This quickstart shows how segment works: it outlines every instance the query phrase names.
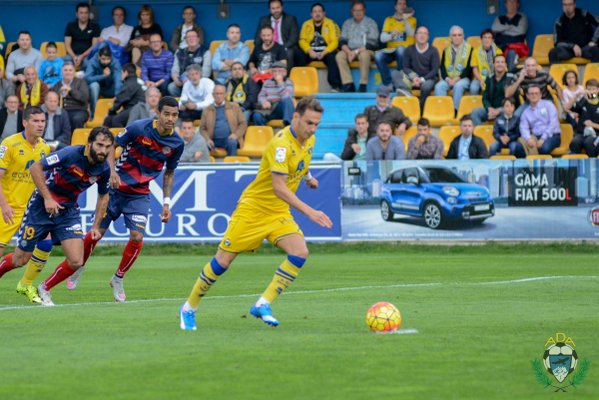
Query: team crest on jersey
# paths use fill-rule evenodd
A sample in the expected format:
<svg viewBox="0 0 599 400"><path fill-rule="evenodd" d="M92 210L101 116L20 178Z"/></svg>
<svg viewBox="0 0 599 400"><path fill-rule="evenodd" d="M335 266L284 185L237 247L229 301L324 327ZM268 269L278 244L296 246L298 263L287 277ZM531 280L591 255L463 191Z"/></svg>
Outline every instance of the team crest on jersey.
<svg viewBox="0 0 599 400"><path fill-rule="evenodd" d="M168 146L164 146L162 150L163 154L165 154L165 155L171 152L172 149Z"/></svg>
<svg viewBox="0 0 599 400"><path fill-rule="evenodd" d="M53 154L49 156L46 159L47 164L50 166L58 163L60 160L59 156L57 154Z"/></svg>
<svg viewBox="0 0 599 400"><path fill-rule="evenodd" d="M0 146L0 158L2 158L3 159L6 153L7 147L5 146Z"/></svg>
<svg viewBox="0 0 599 400"><path fill-rule="evenodd" d="M46 155L44 151L41 151L40 154L41 158L47 157L46 156Z"/></svg>
<svg viewBox="0 0 599 400"><path fill-rule="evenodd" d="M275 158L277 162L284 162L286 158L286 155L287 149L283 147L277 147L276 150L275 154Z"/></svg>
<svg viewBox="0 0 599 400"><path fill-rule="evenodd" d="M313 148L311 145L308 149L308 153L311 154L313 153Z"/></svg>

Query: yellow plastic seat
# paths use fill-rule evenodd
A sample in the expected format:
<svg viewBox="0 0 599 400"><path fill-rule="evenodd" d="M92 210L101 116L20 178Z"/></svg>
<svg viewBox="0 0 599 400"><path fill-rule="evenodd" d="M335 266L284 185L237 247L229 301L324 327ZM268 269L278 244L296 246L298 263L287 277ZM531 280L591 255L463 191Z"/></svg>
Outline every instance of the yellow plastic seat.
<svg viewBox="0 0 599 400"><path fill-rule="evenodd" d="M294 91L296 97L300 97L309 96L318 93L319 88L318 81L318 76L316 68L312 67L293 67L290 73L290 78L294 85Z"/></svg>
<svg viewBox="0 0 599 400"><path fill-rule="evenodd" d="M490 146L494 141L495 143L495 139L493 135L493 125L480 125L475 127L474 131L474 135L482 139L484 142L487 148L488 151Z"/></svg>
<svg viewBox="0 0 599 400"><path fill-rule="evenodd" d="M108 98L106 99L98 99L95 110L94 117L92 120L87 122L85 126L88 128L92 128L102 126L105 118L108 114L108 112L112 107L114 103L114 98Z"/></svg>
<svg viewBox="0 0 599 400"><path fill-rule="evenodd" d="M439 54L440 59L445 48L447 48L451 43L451 41L449 37L436 37L433 39L432 46L436 48L438 49Z"/></svg>
<svg viewBox="0 0 599 400"><path fill-rule="evenodd" d="M539 160L552 159L554 158L550 155L548 154L537 154L535 155L527 155L526 158L528 160Z"/></svg>
<svg viewBox="0 0 599 400"><path fill-rule="evenodd" d="M327 68L325 63L321 61L311 61L308 65L309 67L313 67L319 69L323 69Z"/></svg>
<svg viewBox="0 0 599 400"><path fill-rule="evenodd" d="M211 156L218 158L226 157L227 155L226 149L222 148L216 148L210 151L210 153Z"/></svg>
<svg viewBox="0 0 599 400"><path fill-rule="evenodd" d="M401 109L405 115L409 118L412 123L416 123L420 118L421 112L419 98L412 96L395 96L392 100L392 105L396 107Z"/></svg>
<svg viewBox="0 0 599 400"><path fill-rule="evenodd" d="M565 154L560 158L565 159L587 159L589 158L587 154Z"/></svg>
<svg viewBox="0 0 599 400"><path fill-rule="evenodd" d="M556 156L562 156L569 152L569 146L573 138L574 134L573 129L571 125L567 123L563 124L560 124L561 131L560 142L560 146L554 149L551 153L551 155Z"/></svg>
<svg viewBox="0 0 599 400"><path fill-rule="evenodd" d="M225 158L224 156L223 162L228 163L232 163L249 162L250 160L250 158L246 156L226 156Z"/></svg>
<svg viewBox="0 0 599 400"><path fill-rule="evenodd" d="M578 67L574 64L567 64L555 64L551 65L549 70L549 74L563 90L564 86L562 82L564 74L569 70L573 70L578 77Z"/></svg>
<svg viewBox="0 0 599 400"><path fill-rule="evenodd" d="M539 65L549 65L549 60L548 56L549 52L554 46L554 39L552 34L541 34L536 36L534 41L533 48L532 57L536 60Z"/></svg>
<svg viewBox="0 0 599 400"><path fill-rule="evenodd" d="M246 131L242 148L238 150L238 156L257 157L262 157L268 143L274 135L273 129L269 126L249 126Z"/></svg>
<svg viewBox="0 0 599 400"><path fill-rule="evenodd" d="M490 159L495 160L516 160L516 157L513 155L493 155L495 156L491 156Z"/></svg>
<svg viewBox="0 0 599 400"><path fill-rule="evenodd" d="M87 144L89 135L91 131L91 128L78 128L73 131L73 132L71 140L71 144L72 146L79 145L85 145Z"/></svg>
<svg viewBox="0 0 599 400"><path fill-rule="evenodd" d="M210 157L210 161L211 163L215 163L216 161L215 157L211 156Z"/></svg>
<svg viewBox="0 0 599 400"><path fill-rule="evenodd" d="M464 95L461 99L457 114L456 120L459 121L461 117L467 114L471 114L474 109L483 107L482 96L480 95Z"/></svg>
<svg viewBox="0 0 599 400"><path fill-rule="evenodd" d="M252 39L248 39L247 41L246 39L244 43L248 46L250 54L253 52L255 45L254 40Z"/></svg>
<svg viewBox="0 0 599 400"><path fill-rule="evenodd" d="M442 126L439 131L439 138L443 141L444 147L444 157L446 157L452 141L461 134L460 126L453 125L451 126Z"/></svg>
<svg viewBox="0 0 599 400"><path fill-rule="evenodd" d="M416 136L417 132L417 126L411 126L402 136L401 134L401 138L404 143L405 149L407 153L409 142L412 137Z"/></svg>
<svg viewBox="0 0 599 400"><path fill-rule="evenodd" d="M53 42L56 44L57 50L57 57L63 57L67 55L66 48L64 42ZM47 41L42 43L40 47L40 51L45 59L46 58L47 58L46 48L48 43L50 43Z"/></svg>
<svg viewBox="0 0 599 400"><path fill-rule="evenodd" d="M11 52L16 48L17 43L15 42L9 42L6 44L5 51L5 60L8 60L8 57Z"/></svg>
<svg viewBox="0 0 599 400"><path fill-rule="evenodd" d="M482 42L480 36L469 36L466 41L469 44L475 49L480 46L481 46Z"/></svg>
<svg viewBox="0 0 599 400"><path fill-rule="evenodd" d="M219 46L227 40L215 40L210 43L209 49L211 53L211 55L214 55L215 52L218 46Z"/></svg>
<svg viewBox="0 0 599 400"><path fill-rule="evenodd" d="M582 84L585 85L588 80L593 79L599 80L599 63L590 63L585 66L583 82Z"/></svg>
<svg viewBox="0 0 599 400"><path fill-rule="evenodd" d="M447 124L451 124L454 120L455 111L452 97L448 96L429 96L426 100L423 113L423 117L428 119L432 126L439 126Z"/></svg>

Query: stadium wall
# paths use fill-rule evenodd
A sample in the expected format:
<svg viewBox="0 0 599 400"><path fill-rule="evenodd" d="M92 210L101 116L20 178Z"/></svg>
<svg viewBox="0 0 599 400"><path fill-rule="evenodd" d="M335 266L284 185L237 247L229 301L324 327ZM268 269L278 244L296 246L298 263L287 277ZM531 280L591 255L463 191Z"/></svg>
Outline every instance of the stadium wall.
<svg viewBox="0 0 599 400"><path fill-rule="evenodd" d="M156 21L161 25L168 41L175 26L180 23L182 6L192 3L198 12L197 22L204 27L207 42L214 40L224 39L226 26L235 22L241 26L243 40L253 39L258 18L268 12L267 2L259 2L247 0L226 1L230 8L230 17L226 19L219 19L216 12L220 1L186 2L165 0L160 2L136 1L123 0L119 1L93 1L99 12L99 23L103 27L111 24L111 9L116 5L123 5L127 11L126 22L130 25L136 25L139 6L144 3L151 3L156 13ZM12 0L0 0L0 24L4 31L7 41L15 41L19 30L28 30L32 33L34 46L39 47L41 42L51 40L62 42L66 23L76 17L74 7L77 1L31 1L26 3ZM489 27L496 15L486 15L486 1L478 0L414 0L407 2L416 9L416 15L419 24L429 27L432 37L447 36L450 26L456 24L461 25L465 30L466 36L476 36L485 28ZM521 10L529 16L528 42L531 48L535 35L552 33L554 20L561 14L561 2L557 0L522 0ZM394 1L367 1L367 14L376 20L381 28L385 17L393 13ZM323 1L327 11L327 16L340 24L349 16L349 1ZM285 0L285 10L297 17L300 24L309 17L310 1ZM595 0L578 0L577 5L599 14L599 3ZM500 10L504 12L503 1L500 1Z"/></svg>

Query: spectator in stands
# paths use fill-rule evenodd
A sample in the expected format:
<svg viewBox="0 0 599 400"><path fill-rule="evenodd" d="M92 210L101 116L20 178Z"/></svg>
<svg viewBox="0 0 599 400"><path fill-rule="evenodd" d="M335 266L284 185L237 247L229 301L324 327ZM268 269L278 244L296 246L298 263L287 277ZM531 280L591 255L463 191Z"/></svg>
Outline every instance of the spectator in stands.
<svg viewBox="0 0 599 400"><path fill-rule="evenodd" d="M367 145L365 158L369 161L374 160L401 160L406 159L405 147L403 141L393 134L393 125L388 121L380 121L376 128L376 136L368 140Z"/></svg>
<svg viewBox="0 0 599 400"><path fill-rule="evenodd" d="M483 107L474 109L471 114L472 119L475 127L488 120L494 120L501 113L503 101L505 98L505 90L507 83L512 76L507 71L506 58L502 55L497 55L493 65L493 74L486 77L482 97Z"/></svg>
<svg viewBox="0 0 599 400"><path fill-rule="evenodd" d="M245 43L241 42L241 32L238 24L232 24L228 26L226 36L227 36L227 40L216 48L214 55L212 57L212 69L217 72L216 79L217 81L223 83L230 77L232 65L237 62L246 65L250 58L250 52L249 48Z"/></svg>
<svg viewBox="0 0 599 400"><path fill-rule="evenodd" d="M182 16L183 20L183 24L179 25L174 29L170 43L170 48L174 54L179 50L187 48L188 44L185 38L188 31L192 30L197 33L200 45L204 43L204 35L202 27L196 23L196 9L192 6L188 5L183 8L183 12Z"/></svg>
<svg viewBox="0 0 599 400"><path fill-rule="evenodd" d="M21 83L25 80L24 69L27 66L33 65L38 69L43 60L42 54L36 49L32 48L31 37L29 31L20 31L18 37L17 43L19 48L11 52L7 60L5 74L6 72L6 78L12 82L15 86Z"/></svg>
<svg viewBox="0 0 599 400"><path fill-rule="evenodd" d="M71 128L73 129L83 128L85 123L89 117L88 111L89 103L89 89L87 84L84 79L75 77L75 68L73 63L69 61L65 61L62 70L62 80L56 83L51 89L59 94L60 101L59 103L62 108L68 112Z"/></svg>
<svg viewBox="0 0 599 400"><path fill-rule="evenodd" d="M199 131L194 125L194 121L187 119L182 121L179 131L181 136L185 143L183 152L179 161L182 162L192 163L197 162L210 162L210 153L206 141Z"/></svg>
<svg viewBox="0 0 599 400"><path fill-rule="evenodd" d="M162 47L162 37L158 34L152 34L149 41L151 49L143 53L141 60L141 78L145 83L148 88L154 87L158 88L163 95L168 95L168 86L171 81L170 78L171 72L174 62L174 56L172 52Z"/></svg>
<svg viewBox="0 0 599 400"><path fill-rule="evenodd" d="M519 56L525 56L524 49L528 27L528 20L527 16L519 11L520 0L505 0L506 14L496 17L492 25L492 30L495 36L495 42L502 50L507 51L506 59L508 71L512 71L516 66ZM520 48L520 55L516 50Z"/></svg>
<svg viewBox="0 0 599 400"><path fill-rule="evenodd" d="M464 32L462 28L454 25L450 30L450 34L451 44L443 51L440 64L441 79L435 86L435 96L446 96L449 90L452 90L452 95L454 103L454 108L457 110L464 92L470 87L470 80L472 73L472 69L471 65L473 49L464 39Z"/></svg>
<svg viewBox="0 0 599 400"><path fill-rule="evenodd" d="M429 32L426 27L421 26L416 30L415 39L415 43L407 47L403 56L403 69L400 71L392 71L393 86L396 88L399 95L411 95L411 89L420 89L420 108L423 109L426 99L432 91L438 78L438 73L440 65L439 55L437 49L429 44Z"/></svg>
<svg viewBox="0 0 599 400"><path fill-rule="evenodd" d="M0 108L0 132L1 134L0 141L15 133L23 131L23 117L22 112L19 108L19 98L15 95L8 95L4 104L4 108Z"/></svg>
<svg viewBox="0 0 599 400"><path fill-rule="evenodd" d="M129 61L129 57L126 53L126 49L133 30L132 26L125 24L126 10L121 6L115 6L112 10L113 25L110 26L103 29L100 34L99 43L105 44L109 46L116 59L123 65Z"/></svg>
<svg viewBox="0 0 599 400"><path fill-rule="evenodd" d="M15 88L13 84L8 80L4 76L4 67L0 65L0 109L3 108L6 100L9 95L14 95Z"/></svg>
<svg viewBox="0 0 599 400"><path fill-rule="evenodd" d="M489 157L488 150L483 140L473 134L474 128L473 122L471 116L467 114L460 119L460 126L461 134L452 140L446 159L456 159L460 160L479 159L484 159Z"/></svg>
<svg viewBox="0 0 599 400"><path fill-rule="evenodd" d="M46 115L46 125L43 138L47 142L51 149L51 151L55 151L70 145L71 141L71 135L72 133L68 113L59 106L59 98L58 94L52 91L49 91L45 100L45 104L41 107Z"/></svg>
<svg viewBox="0 0 599 400"><path fill-rule="evenodd" d="M61 72L63 63L64 63L63 59L57 56L57 46L55 42L48 42L46 46L46 52L47 58L43 61L39 67L38 72L40 79L46 83L50 88L55 84L62 79Z"/></svg>
<svg viewBox="0 0 599 400"><path fill-rule="evenodd" d="M392 82L389 70L389 64L395 61L397 70L401 69L403 65L403 57L406 47L414 43L414 33L416 28L417 22L412 8L407 8L407 0L395 0L395 14L390 16L385 19L380 36L380 41L387 46L384 49L377 51L374 57L377 67L381 75L382 83L389 86Z"/></svg>
<svg viewBox="0 0 599 400"><path fill-rule="evenodd" d="M442 140L432 134L429 120L425 118L420 118L417 124L417 134L411 138L408 144L408 148L407 159L443 159L444 149L444 145Z"/></svg>
<svg viewBox="0 0 599 400"><path fill-rule="evenodd" d="M224 148L229 156L233 156L237 155L237 147L243 145L243 140L247 126L246 120L237 104L233 102L226 101L226 89L224 85L220 84L215 84L213 93L214 103L205 108L201 122L200 131L203 135L209 148Z"/></svg>
<svg viewBox="0 0 599 400"><path fill-rule="evenodd" d="M554 39L555 47L549 51L549 61L552 64L575 57L582 57L590 59L594 62L599 60L599 49L594 41L592 41L595 30L599 25L599 18L584 9L576 8L576 0L562 0L563 13L556 21L554 27Z"/></svg>
<svg viewBox="0 0 599 400"><path fill-rule="evenodd" d="M25 81L17 86L16 93L19 98L19 106L21 111L30 106L40 106L44 104L46 96L49 90L48 86L42 81L38 77L36 66L29 66L24 68Z"/></svg>
<svg viewBox="0 0 599 400"><path fill-rule="evenodd" d="M341 160L352 160L356 161L361 160L365 160L367 144L368 140L372 138L369 134L368 126L369 127L367 116L361 113L355 116L355 121L354 128L348 129L347 137L341 155Z"/></svg>
<svg viewBox="0 0 599 400"><path fill-rule="evenodd" d="M517 144L520 137L519 126L519 119L514 115L516 107L516 102L512 97L503 99L501 111L495 120L493 130L493 136L497 140L490 145L489 152L490 156L496 155L504 148L509 149L509 155L516 155Z"/></svg>
<svg viewBox="0 0 599 400"><path fill-rule="evenodd" d="M136 72L136 68L135 64L129 63L123 66L121 77L123 83L121 88L115 97L113 105L108 112L103 125L110 127L123 127L127 126L127 122L131 111L134 106L145 101L145 96L144 91L138 82ZM118 112L120 108L122 110Z"/></svg>
<svg viewBox="0 0 599 400"><path fill-rule="evenodd" d="M90 61L87 66L85 73L85 80L89 88L91 117L93 118L95 111L96 104L100 96L108 98L112 98L118 93L122 86L121 73L121 66L118 60L113 57L110 47L103 47L98 52Z"/></svg>
<svg viewBox="0 0 599 400"><path fill-rule="evenodd" d="M556 107L552 101L542 99L540 87L532 85L527 88L527 97L529 105L524 111L520 118L519 128L521 137L517 146L517 151L518 156L541 154L549 154L560 145L560 139L561 131Z"/></svg>
<svg viewBox="0 0 599 400"><path fill-rule="evenodd" d="M76 20L67 24L64 35L64 41L67 54L66 60L70 60L74 63L75 67L81 67L82 71L86 69L88 61L88 56L98 41L101 32L99 25L90 20L90 4L81 2L76 5Z"/></svg>
<svg viewBox="0 0 599 400"><path fill-rule="evenodd" d="M260 35L262 26L271 26L273 29L274 42L280 44L285 48L286 54L287 66L289 71L296 64L300 51L298 47L299 35L298 23L295 16L289 15L283 11L283 4L282 0L269 0L269 14L260 18L255 36L255 47L261 46L261 39Z"/></svg>
<svg viewBox="0 0 599 400"><path fill-rule="evenodd" d="M197 64L191 64L186 68L187 81L185 82L179 102L180 115L180 119L191 119L196 120L201 118L203 110L214 102L213 96L214 82L208 78L202 77L202 67ZM188 31L188 36L191 32L195 33L194 31Z"/></svg>
<svg viewBox="0 0 599 400"><path fill-rule="evenodd" d="M201 45L197 33L190 29L186 34L187 48L178 50L175 54L174 62L171 71L172 82L168 86L168 91L170 95L176 97L180 95L183 86L187 79L185 72L188 66L193 64L201 66L202 70L201 73L204 78L209 79L211 75L211 55L210 50Z"/></svg>
<svg viewBox="0 0 599 400"><path fill-rule="evenodd" d="M132 63L139 65L142 54L149 49L149 44L150 36L156 33L163 37L162 27L154 21L154 14L150 5L145 4L140 7L138 15L139 24L133 28L129 42L126 49L131 52L131 59Z"/></svg>
<svg viewBox="0 0 599 400"><path fill-rule="evenodd" d="M590 79L586 84L586 91L583 96L577 100L574 98L564 106L566 110L573 111L577 113L579 117L574 137L569 146L571 153L580 153L583 147L589 157L597 157L598 153L597 142L597 133L599 133L599 82L595 79Z"/></svg>
<svg viewBox="0 0 599 400"><path fill-rule="evenodd" d="M366 7L363 0L357 0L352 3L351 8L352 18L347 19L343 24L339 41L340 51L336 55L336 61L340 72L342 85L341 89L345 92L355 92L356 90L350 68L350 64L355 60L359 60L360 78L358 92L366 92L370 68L371 59L373 58L374 52L378 47L378 41L379 31L376 22L371 18L365 15Z"/></svg>
<svg viewBox="0 0 599 400"><path fill-rule="evenodd" d="M571 124L574 129L576 129L578 122L578 114L570 109L572 105L586 94L583 86L579 84L577 72L573 70L567 70L562 77L562 83L565 87L562 91L561 100L564 110L569 109L571 110L566 113L566 121ZM567 108L566 105L570 105Z"/></svg>
<svg viewBox="0 0 599 400"><path fill-rule="evenodd" d="M326 17L324 6L320 3L314 3L311 8L311 19L304 22L300 34L299 45L302 51L299 54L299 65L306 65L312 61L320 61L324 62L328 69L327 80L333 91L339 91L341 86L341 81L338 67L335 58L335 54L338 47L340 31L339 26L332 20Z"/></svg>
<svg viewBox="0 0 599 400"><path fill-rule="evenodd" d="M481 89L485 90L485 81L487 77L491 75L495 57L499 55L503 55L503 53L494 42L494 37L493 32L489 29L485 29L481 34L481 46L480 46L473 50L472 61L472 68L473 78L470 84L470 93L474 95L478 94Z"/></svg>
<svg viewBox="0 0 599 400"><path fill-rule="evenodd" d="M512 97L518 99L520 89L523 93L527 93L530 86L537 86L541 91L541 97L545 100L553 100L548 88L551 87L558 92L558 97L562 98L561 89L549 74L541 69L535 59L530 57L525 60L525 64L520 73L511 76L505 91L505 97ZM516 116L520 117L525 109L528 105L528 96L523 104L516 110Z"/></svg>
<svg viewBox="0 0 599 400"><path fill-rule="evenodd" d="M270 69L275 62L280 62L287 65L286 52L282 45L280 45L273 40L273 29L269 26L265 26L261 28L261 45L255 46L248 63L248 72L251 78L255 81L261 83L272 77Z"/></svg>
<svg viewBox="0 0 599 400"><path fill-rule="evenodd" d="M145 102L137 103L130 111L126 126L140 119L155 118L158 113L157 107L161 97L161 93L156 87L152 87L147 89L145 93Z"/></svg>
<svg viewBox="0 0 599 400"><path fill-rule="evenodd" d="M234 102L238 104L247 121L250 121L251 114L257 104L260 88L258 84L247 75L241 62L234 62L231 67L231 75L226 84L227 95L226 100L230 102Z"/></svg>
<svg viewBox="0 0 599 400"><path fill-rule="evenodd" d="M391 90L388 86L382 85L376 89L376 105L367 106L362 113L367 116L368 124L369 136L374 136L379 123L382 121L386 121L390 123L395 134L401 136L411 125L409 118L404 115L402 110L390 104L390 94Z"/></svg>
<svg viewBox="0 0 599 400"><path fill-rule="evenodd" d="M290 125L294 109L293 99L294 97L294 89L293 82L287 78L287 73L286 64L280 62L276 62L271 69L273 77L265 81L258 95L258 102L256 110L252 115L252 119L255 125L261 126L274 119L282 119L285 126Z"/></svg>

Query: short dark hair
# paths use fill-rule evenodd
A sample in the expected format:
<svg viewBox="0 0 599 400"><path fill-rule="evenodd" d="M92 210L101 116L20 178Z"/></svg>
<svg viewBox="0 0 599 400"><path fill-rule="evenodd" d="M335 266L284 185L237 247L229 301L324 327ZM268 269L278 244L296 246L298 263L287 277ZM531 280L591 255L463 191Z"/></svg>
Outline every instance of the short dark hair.
<svg viewBox="0 0 599 400"><path fill-rule="evenodd" d="M185 12L187 10L192 10L197 16L197 13L194 7L190 5L187 5L183 7L183 12Z"/></svg>
<svg viewBox="0 0 599 400"><path fill-rule="evenodd" d="M80 8L86 8L89 12L90 10L90 6L89 4L84 2L79 2L81 3L77 3L76 8L76 12L78 12Z"/></svg>
<svg viewBox="0 0 599 400"><path fill-rule="evenodd" d="M165 96L160 99L158 106L158 111L161 112L164 106L173 107L178 108L178 102L174 97L170 96Z"/></svg>
<svg viewBox="0 0 599 400"><path fill-rule="evenodd" d="M367 116L363 113L359 113L355 116L354 121L357 121L359 119L363 119L361 118L367 119Z"/></svg>
<svg viewBox="0 0 599 400"><path fill-rule="evenodd" d="M570 69L566 71L565 72L562 77L562 84L565 86L567 86L567 77L569 73L573 73L575 77L575 84L579 84L578 76L577 72L571 69Z"/></svg>
<svg viewBox="0 0 599 400"><path fill-rule="evenodd" d="M28 35L31 39L31 34L30 32L26 30L21 30L23 31L19 31L17 38L21 36L19 35Z"/></svg>
<svg viewBox="0 0 599 400"><path fill-rule="evenodd" d="M326 11L324 5L321 3L317 2L312 4L310 9L312 12L315 7L320 6L322 9L324 13Z"/></svg>
<svg viewBox="0 0 599 400"><path fill-rule="evenodd" d="M352 0L350 6L350 11L356 5L362 5L364 9L366 9L366 5L364 1L362 0Z"/></svg>
<svg viewBox="0 0 599 400"><path fill-rule="evenodd" d="M127 63L122 67L122 71L127 73L129 77L132 76L136 76L137 68L135 64L131 63Z"/></svg>
<svg viewBox="0 0 599 400"><path fill-rule="evenodd" d="M114 136L113 134L108 127L102 126L98 127L96 127L92 129L89 135L88 139L88 143L92 143L95 142L98 135L103 135L110 139L111 142L114 143Z"/></svg>
<svg viewBox="0 0 599 400"><path fill-rule="evenodd" d="M378 132L379 127L382 125L388 125L392 132L393 132L394 128L393 123L391 121L387 120L381 120L377 125L376 129Z"/></svg>
<svg viewBox="0 0 599 400"><path fill-rule="evenodd" d="M283 5L283 0L269 0L269 8L271 4L271 3L275 2L279 2L281 5L282 7Z"/></svg>
<svg viewBox="0 0 599 400"><path fill-rule="evenodd" d="M484 35L488 34L492 34L491 35L494 39L494 33L491 29L487 28L488 29L484 29L481 33L480 35L481 39Z"/></svg>
<svg viewBox="0 0 599 400"><path fill-rule="evenodd" d="M245 71L245 67L243 63L239 61L236 61L231 64L231 69L234 65L238 64L241 65L244 71Z"/></svg>
<svg viewBox="0 0 599 400"><path fill-rule="evenodd" d="M511 104L515 106L516 105L516 101L515 98L511 97L505 97L502 102L502 106L509 102Z"/></svg>
<svg viewBox="0 0 599 400"><path fill-rule="evenodd" d="M112 57L112 52L109 46L105 46L101 48L98 53L98 57L104 56L107 57Z"/></svg>
<svg viewBox="0 0 599 400"><path fill-rule="evenodd" d="M264 30L266 29L269 30L274 33L274 28L273 30L272 26L268 25L265 25L260 28L260 33Z"/></svg>
<svg viewBox="0 0 599 400"><path fill-rule="evenodd" d="M295 111L301 116L305 115L306 110L311 110L319 113L323 113L324 109L319 101L315 97L311 96L306 96L301 99L297 104Z"/></svg>
<svg viewBox="0 0 599 400"><path fill-rule="evenodd" d="M587 81L585 85L586 87L590 86L599 88L599 81L596 79L592 78Z"/></svg>
<svg viewBox="0 0 599 400"><path fill-rule="evenodd" d="M181 124L186 123L190 123L194 124L194 119L188 118L184 118L186 119L182 119Z"/></svg>
<svg viewBox="0 0 599 400"><path fill-rule="evenodd" d="M430 127L430 121L426 118L420 118L417 123L418 126L425 126Z"/></svg>
<svg viewBox="0 0 599 400"><path fill-rule="evenodd" d="M122 6L116 5L118 6L113 7L112 12L111 10L111 15L113 15L116 10L120 10L123 11L124 16L126 19L127 13L126 9Z"/></svg>
<svg viewBox="0 0 599 400"><path fill-rule="evenodd" d="M237 28L241 29L240 28L239 24L235 23L230 24L227 28L227 32L230 28Z"/></svg>
<svg viewBox="0 0 599 400"><path fill-rule="evenodd" d="M46 44L46 49L49 48L53 48L57 49L57 46L55 42L51 41Z"/></svg>
<svg viewBox="0 0 599 400"><path fill-rule="evenodd" d="M32 115L37 114L44 114L44 113L43 109L39 106L32 106L25 108L25 109L23 113L23 120L29 120Z"/></svg>
<svg viewBox="0 0 599 400"><path fill-rule="evenodd" d="M473 120L471 115L470 114L467 114L463 115L460 119L460 124L465 121L470 121L472 122Z"/></svg>

